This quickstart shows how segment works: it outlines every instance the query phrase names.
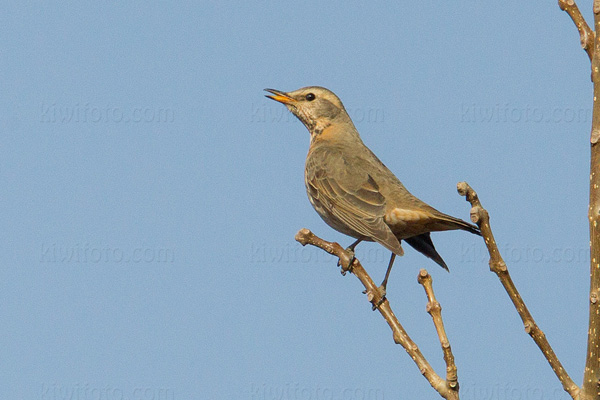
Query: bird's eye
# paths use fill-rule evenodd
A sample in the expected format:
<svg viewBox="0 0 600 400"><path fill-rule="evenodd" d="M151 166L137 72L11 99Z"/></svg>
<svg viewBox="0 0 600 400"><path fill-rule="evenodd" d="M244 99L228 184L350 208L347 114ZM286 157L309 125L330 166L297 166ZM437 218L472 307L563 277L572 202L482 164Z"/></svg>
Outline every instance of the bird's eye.
<svg viewBox="0 0 600 400"><path fill-rule="evenodd" d="M313 93L308 93L305 97L306 100L309 101L313 101L316 97Z"/></svg>

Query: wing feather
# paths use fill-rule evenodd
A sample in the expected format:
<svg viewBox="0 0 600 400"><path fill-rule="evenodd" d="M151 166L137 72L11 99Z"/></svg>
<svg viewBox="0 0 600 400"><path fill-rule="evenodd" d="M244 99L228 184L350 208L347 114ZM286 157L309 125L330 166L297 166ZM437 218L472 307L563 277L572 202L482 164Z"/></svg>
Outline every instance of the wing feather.
<svg viewBox="0 0 600 400"><path fill-rule="evenodd" d="M336 162L336 158L343 162L340 153L326 154L325 162L314 162L314 158L307 160L307 169L306 184L309 194L324 210L319 211L316 205L317 210L327 222L327 217L332 217L361 236L378 242L396 254L402 255L403 251L399 241L385 222L385 199L373 177L361 171L350 170L350 164L342 162Z"/></svg>

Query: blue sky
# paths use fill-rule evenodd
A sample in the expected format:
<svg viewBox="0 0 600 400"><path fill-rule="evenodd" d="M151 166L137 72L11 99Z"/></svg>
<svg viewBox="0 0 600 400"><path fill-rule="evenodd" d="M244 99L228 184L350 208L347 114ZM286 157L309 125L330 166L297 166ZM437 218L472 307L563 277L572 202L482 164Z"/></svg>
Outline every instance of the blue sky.
<svg viewBox="0 0 600 400"><path fill-rule="evenodd" d="M308 148L308 131L281 105L264 98L263 87L290 90L309 85L327 86L341 98L365 141L415 195L444 212L467 219L470 207L455 191L457 181L469 181L491 214L493 231L521 294L572 378L581 384L586 344L589 257L587 216L591 90L589 62L571 20L552 2L486 2L466 0L460 3L420 2L254 2L244 4L206 1L185 3L99 2L4 2L1 15L0 144L0 252L0 397L4 399L354 399L439 398L392 336L381 316L372 312L354 276L341 277L332 258L313 248L302 248L292 238L304 226L325 238L347 245L352 241L325 225L307 202L303 181L304 158ZM410 248L395 264L387 294L397 316L439 374L444 370L441 351L416 278L420 267L431 272L457 363L463 399L564 399L566 394L524 328L495 276L489 272L483 241L462 231L433 234L435 244L451 270L449 274ZM376 244L360 244L357 254L377 282L383 277L389 253ZM591 0L578 2L591 20Z"/></svg>

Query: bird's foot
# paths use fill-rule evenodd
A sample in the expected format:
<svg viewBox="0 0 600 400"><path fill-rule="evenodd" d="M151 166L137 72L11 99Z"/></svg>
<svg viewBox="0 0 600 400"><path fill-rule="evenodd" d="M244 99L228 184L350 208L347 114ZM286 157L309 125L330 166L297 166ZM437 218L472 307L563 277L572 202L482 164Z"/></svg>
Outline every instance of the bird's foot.
<svg viewBox="0 0 600 400"><path fill-rule="evenodd" d="M345 276L348 271L351 271L352 267L353 262L354 264L355 258L355 253L353 249L354 248L349 247L345 249L346 254L345 257L340 257L338 261L337 265L341 267L341 274Z"/></svg>
<svg viewBox="0 0 600 400"><path fill-rule="evenodd" d="M386 288L384 285L380 285L382 286L379 286L377 290L378 290L380 297L379 301L375 304L373 304L372 310L374 311L380 307L386 299Z"/></svg>
<svg viewBox="0 0 600 400"><path fill-rule="evenodd" d="M368 299L372 304L372 309L373 311L377 310L386 299L386 289L384 285L380 285L377 289L376 288L379 299L379 300L375 302L372 300L376 297L373 293L369 293L366 289L361 293L366 294L367 294Z"/></svg>

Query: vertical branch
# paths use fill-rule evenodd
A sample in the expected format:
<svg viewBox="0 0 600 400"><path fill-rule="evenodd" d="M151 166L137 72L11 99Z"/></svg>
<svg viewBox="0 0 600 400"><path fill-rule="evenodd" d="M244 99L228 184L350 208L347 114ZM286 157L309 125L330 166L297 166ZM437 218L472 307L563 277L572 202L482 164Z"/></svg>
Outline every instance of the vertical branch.
<svg viewBox="0 0 600 400"><path fill-rule="evenodd" d="M591 30L579 10L574 0L558 0L559 7L568 13L578 29L582 46L587 53L591 61L591 76L593 84L593 112L590 142L591 147L590 168L590 186L588 215L589 221L590 243L590 265L589 324L586 362L581 396L581 400L600 400L600 226L600 164L600 147L598 143L600 137L600 39L597 34L600 28L600 0L593 0L594 26L594 31Z"/></svg>
<svg viewBox="0 0 600 400"><path fill-rule="evenodd" d="M499 251L489 223L489 214L482 206L476 192L465 182L461 182L457 185L459 194L465 197L467 201L471 204L471 220L479 226L490 256L489 264L490 270L496 274L510 298L523 322L526 333L530 335L545 357L562 385L564 390L574 399L578 398L580 390L564 369L541 329L537 325L519 293L510 276L507 266L502 257Z"/></svg>
<svg viewBox="0 0 600 400"><path fill-rule="evenodd" d="M431 316L435 325L443 352L444 360L446 364L446 383L451 390L458 391L459 388L457 376L457 370L454 359L449 340L446 334L441 313L442 307L435 297L433 289L432 278L425 269L421 269L418 278L418 282L423 286L427 296L428 302L426 310Z"/></svg>
<svg viewBox="0 0 600 400"><path fill-rule="evenodd" d="M590 141L591 147L590 174L590 194L588 215L589 219L590 239L590 295L589 324L586 365L584 373L583 391L582 396L585 400L600 399L600 270L600 229L598 225L600 221L600 147L598 143L600 135L600 38L596 37L594 41L594 50L592 58L593 106L592 128ZM593 7L595 29L597 33L600 26L600 0L594 0Z"/></svg>

